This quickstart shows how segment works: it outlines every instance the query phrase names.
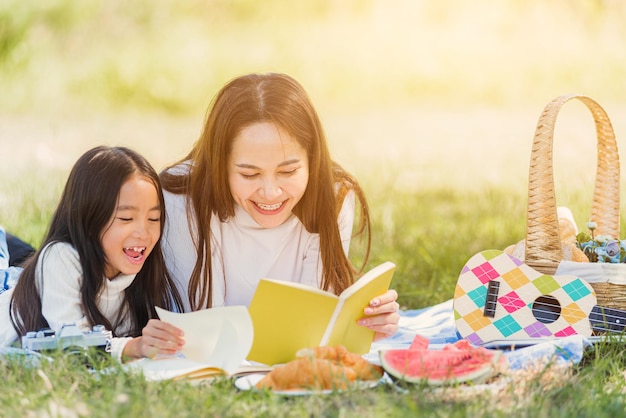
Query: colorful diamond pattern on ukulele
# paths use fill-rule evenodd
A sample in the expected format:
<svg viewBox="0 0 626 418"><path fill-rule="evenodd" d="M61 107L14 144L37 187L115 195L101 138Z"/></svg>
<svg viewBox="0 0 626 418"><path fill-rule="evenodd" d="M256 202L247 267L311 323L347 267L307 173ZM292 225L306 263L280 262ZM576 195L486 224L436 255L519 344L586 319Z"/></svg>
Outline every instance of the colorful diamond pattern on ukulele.
<svg viewBox="0 0 626 418"><path fill-rule="evenodd" d="M483 343L483 340L475 333L471 333L473 334L468 334L465 338L472 344L477 346Z"/></svg>
<svg viewBox="0 0 626 418"><path fill-rule="evenodd" d="M495 270L489 262L486 262L470 270L482 283L486 283L490 280L499 277L499 273Z"/></svg>
<svg viewBox="0 0 626 418"><path fill-rule="evenodd" d="M461 297L466 294L465 290L461 287L460 286L456 286L455 288L454 297L456 299Z"/></svg>
<svg viewBox="0 0 626 418"><path fill-rule="evenodd" d="M528 326L524 329L527 334L532 338L550 337L553 333L541 322L538 321Z"/></svg>
<svg viewBox="0 0 626 418"><path fill-rule="evenodd" d="M458 280L453 305L455 320L459 334L474 344L479 344L490 340L572 335L573 334L591 335L591 328L588 318L588 314L596 303L595 294L588 283L574 276L552 276L541 273L517 259L498 250L489 250L477 254L470 259L463 268ZM535 318L531 307L539 296L550 296L559 302L561 313L554 322L543 324ZM486 302L489 280L496 280L499 284L498 297L493 317L486 317L484 310Z"/></svg>
<svg viewBox="0 0 626 418"><path fill-rule="evenodd" d="M487 295L487 287L485 286L481 286L483 287L478 287L469 292L467 292L467 297L474 302L475 306L479 307L485 305L485 303Z"/></svg>
<svg viewBox="0 0 626 418"><path fill-rule="evenodd" d="M519 297L515 291L512 291L500 297L498 301L507 312L511 313L517 310L526 306L526 303Z"/></svg>
<svg viewBox="0 0 626 418"><path fill-rule="evenodd" d="M537 288L542 295L546 295L551 293L560 288L562 286L555 280L553 276L543 275L538 278L532 281L532 282Z"/></svg>
<svg viewBox="0 0 626 418"><path fill-rule="evenodd" d="M507 315L502 318L493 322L493 324L496 328L505 338L510 336L522 329L522 327L511 315Z"/></svg>
<svg viewBox="0 0 626 418"><path fill-rule="evenodd" d="M575 323L582 320L586 320L587 316L583 310L574 302L562 308L561 312L561 316L569 323Z"/></svg>
<svg viewBox="0 0 626 418"><path fill-rule="evenodd" d="M563 286L563 290L575 301L586 297L593 292L591 290L579 277L577 279Z"/></svg>
<svg viewBox="0 0 626 418"><path fill-rule="evenodd" d="M575 329L570 326L568 326L562 330L555 333L554 336L559 337L566 337L572 335L576 335L577 333Z"/></svg>
<svg viewBox="0 0 626 418"><path fill-rule="evenodd" d="M515 268L510 271L502 274L502 276L510 287L513 289L517 289L530 283L529 277L519 268Z"/></svg>
<svg viewBox="0 0 626 418"><path fill-rule="evenodd" d="M488 318L483 315L482 309L477 309L472 312L464 316L464 319L467 323L470 328L477 330L483 329L491 324L491 322Z"/></svg>

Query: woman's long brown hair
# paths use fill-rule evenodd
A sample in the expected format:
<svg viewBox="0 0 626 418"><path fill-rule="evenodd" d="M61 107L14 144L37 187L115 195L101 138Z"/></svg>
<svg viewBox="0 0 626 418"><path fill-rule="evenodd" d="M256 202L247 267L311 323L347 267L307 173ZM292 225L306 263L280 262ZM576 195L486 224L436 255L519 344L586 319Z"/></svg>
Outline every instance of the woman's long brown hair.
<svg viewBox="0 0 626 418"><path fill-rule="evenodd" d="M319 233L322 265L322 288L338 294L350 285L367 262L371 241L369 212L365 196L356 179L343 169L331 159L321 122L306 92L298 82L287 75L271 73L267 74L252 74L233 79L220 90L211 103L201 136L186 157L161 172L161 178L164 189L176 194L183 194L187 197L188 218L197 220L197 260L190 279L188 297L193 310L210 307L212 298L212 279L210 240L210 216L218 216L222 222L234 215L234 202L229 188L227 164L234 139L245 127L258 122L271 122L286 130L306 150L309 162L309 181L304 195L294 209L294 213L310 233ZM360 220L356 233L366 233L367 244L363 265L357 270L344 253L337 221L340 208L349 190L354 190L359 207ZM169 169L184 163L189 163L189 174L180 175Z"/></svg>

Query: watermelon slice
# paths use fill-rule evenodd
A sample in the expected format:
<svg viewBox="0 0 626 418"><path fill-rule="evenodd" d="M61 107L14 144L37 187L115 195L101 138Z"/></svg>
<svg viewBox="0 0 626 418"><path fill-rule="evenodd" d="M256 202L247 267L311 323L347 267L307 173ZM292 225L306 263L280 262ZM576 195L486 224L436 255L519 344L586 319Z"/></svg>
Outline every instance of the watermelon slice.
<svg viewBox="0 0 626 418"><path fill-rule="evenodd" d="M467 340L459 340L453 344L449 344L440 350L428 350L428 339L418 335L414 339L409 349L393 349L381 350L379 354L382 367L392 378L412 383L426 383L430 385L439 385L454 384L466 382L482 383L495 373L496 367L500 361L505 361L501 351L472 346Z"/></svg>

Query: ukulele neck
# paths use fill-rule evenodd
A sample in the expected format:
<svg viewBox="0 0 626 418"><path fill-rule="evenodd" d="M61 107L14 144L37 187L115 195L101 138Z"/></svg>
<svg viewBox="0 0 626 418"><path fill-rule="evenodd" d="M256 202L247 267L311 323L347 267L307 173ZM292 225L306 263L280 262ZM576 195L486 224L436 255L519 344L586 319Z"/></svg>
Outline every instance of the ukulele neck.
<svg viewBox="0 0 626 418"><path fill-rule="evenodd" d="M589 315L592 328L595 332L601 332L622 333L626 327L626 311L610 308L595 305Z"/></svg>

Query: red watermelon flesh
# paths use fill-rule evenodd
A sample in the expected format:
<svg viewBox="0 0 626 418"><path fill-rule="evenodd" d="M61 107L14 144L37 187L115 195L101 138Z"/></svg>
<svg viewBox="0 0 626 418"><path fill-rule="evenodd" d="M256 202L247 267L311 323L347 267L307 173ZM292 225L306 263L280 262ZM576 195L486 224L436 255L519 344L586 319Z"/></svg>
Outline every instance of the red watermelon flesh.
<svg viewBox="0 0 626 418"><path fill-rule="evenodd" d="M461 340L453 344L449 344L440 350L428 350L428 339L417 335L409 349L399 349L381 350L380 355L381 364L387 373L394 378L414 383L423 382L433 385L437 385L466 382L480 383L492 375L498 362L501 358L501 351L472 346L467 340Z"/></svg>
<svg viewBox="0 0 626 418"><path fill-rule="evenodd" d="M413 340L409 348L409 350L423 350L428 348L429 344L429 340L425 337L418 335L416 335Z"/></svg>

